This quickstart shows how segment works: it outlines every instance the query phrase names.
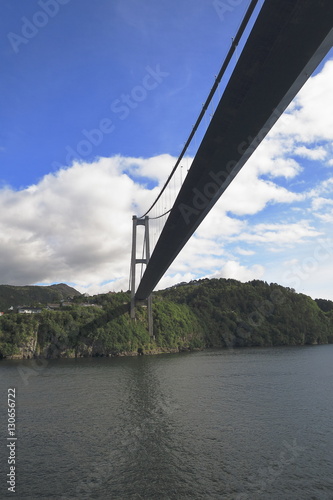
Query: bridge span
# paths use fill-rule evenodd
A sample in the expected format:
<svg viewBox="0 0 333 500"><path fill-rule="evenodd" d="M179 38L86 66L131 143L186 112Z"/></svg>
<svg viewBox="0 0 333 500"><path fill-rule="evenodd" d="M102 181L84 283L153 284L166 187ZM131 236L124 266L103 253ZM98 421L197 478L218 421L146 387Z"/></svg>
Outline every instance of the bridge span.
<svg viewBox="0 0 333 500"><path fill-rule="evenodd" d="M143 300L148 297L188 240L264 138L292 100L331 48L333 43L333 0L265 0L246 42L242 52L196 154L191 167L167 219L135 294L135 300Z"/></svg>

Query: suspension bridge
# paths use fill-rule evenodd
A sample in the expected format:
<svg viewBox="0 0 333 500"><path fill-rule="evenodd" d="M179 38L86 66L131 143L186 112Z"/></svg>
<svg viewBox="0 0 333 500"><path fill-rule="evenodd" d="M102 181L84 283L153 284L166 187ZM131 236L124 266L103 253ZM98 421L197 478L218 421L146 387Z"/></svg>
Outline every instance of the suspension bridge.
<svg viewBox="0 0 333 500"><path fill-rule="evenodd" d="M258 13L259 1L251 1L218 76L178 160L158 196L144 215L133 217L133 230L131 272L131 315L135 318L135 302L148 299L148 308L151 316L151 293L186 243L261 142L333 45L333 0L265 0ZM239 43L246 36L242 51L235 63L234 68L208 124L188 170L181 163L186 161L185 153L189 152L193 138L202 130L204 116L208 114L223 78ZM137 258L137 226L144 226L144 242L142 256ZM137 281L136 264L146 267ZM252 20L253 26L248 36L247 28ZM150 230L154 237L150 238Z"/></svg>

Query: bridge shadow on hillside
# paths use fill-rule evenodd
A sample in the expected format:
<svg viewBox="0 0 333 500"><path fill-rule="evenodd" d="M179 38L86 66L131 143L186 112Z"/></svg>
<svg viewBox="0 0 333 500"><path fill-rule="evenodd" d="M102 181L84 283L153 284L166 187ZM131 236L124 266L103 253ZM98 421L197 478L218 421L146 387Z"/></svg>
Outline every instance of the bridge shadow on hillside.
<svg viewBox="0 0 333 500"><path fill-rule="evenodd" d="M80 337L86 337L88 338L92 336L93 332L102 327L106 325L107 323L124 315L130 311L130 303L125 303L108 310L104 314L99 316L81 327L80 330Z"/></svg>

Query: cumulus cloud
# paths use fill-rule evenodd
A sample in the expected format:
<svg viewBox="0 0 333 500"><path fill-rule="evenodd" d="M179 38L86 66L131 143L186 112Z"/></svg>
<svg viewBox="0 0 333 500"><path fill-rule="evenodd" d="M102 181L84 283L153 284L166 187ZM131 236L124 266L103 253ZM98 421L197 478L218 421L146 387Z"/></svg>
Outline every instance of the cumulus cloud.
<svg viewBox="0 0 333 500"><path fill-rule="evenodd" d="M300 220L299 222L290 224L271 224L267 223L263 224L256 224L251 227L249 231L240 234L236 239L245 241L248 243L259 243L267 245L274 244L274 249L277 246L291 246L291 245L303 243L305 240L320 236L322 233L314 227L310 225L309 221L305 220Z"/></svg>
<svg viewBox="0 0 333 500"><path fill-rule="evenodd" d="M19 192L6 188L0 192L0 222L1 232L0 243L1 265L0 272L2 282L16 284L59 281L74 282L82 286L113 279L124 279L125 262L128 269L131 230L131 214L144 208L148 199L155 194L134 183L130 177L122 172L124 168L119 158L102 159L92 164L75 164L70 168L60 170L56 173L45 176L40 183Z"/></svg>
<svg viewBox="0 0 333 500"><path fill-rule="evenodd" d="M242 265L238 261L232 260L226 262L223 267L212 275L209 277L220 278L229 278L238 280L244 282L249 281L255 279L259 279L263 277L264 273L264 267L258 264L248 268Z"/></svg>
<svg viewBox="0 0 333 500"><path fill-rule="evenodd" d="M235 250L235 252L241 255L248 256L253 255L256 253L252 250L248 250L244 248L236 247Z"/></svg>
<svg viewBox="0 0 333 500"><path fill-rule="evenodd" d="M244 168L239 174L238 182L233 182L225 193L222 202L226 209L236 215L253 215L264 209L268 203L290 203L302 200L304 195L295 193L269 180L261 179L252 173L249 164L248 168Z"/></svg>
<svg viewBox="0 0 333 500"><path fill-rule="evenodd" d="M323 148L322 147L314 148L312 149L305 146L300 146L295 149L295 154L302 157L307 158L311 160L324 160L327 156L328 152Z"/></svg>
<svg viewBox="0 0 333 500"><path fill-rule="evenodd" d="M322 71L309 79L297 95L292 104L281 117L274 128L274 136L280 134L283 136L288 136L299 142L308 143L314 143L317 141L332 141L333 137L333 119L332 108L328 103L332 102L333 59L326 62Z"/></svg>
<svg viewBox="0 0 333 500"><path fill-rule="evenodd" d="M168 154L164 154L157 157L147 158L148 159L140 158L131 158L133 157L122 158L118 157L119 161L124 169L128 171L130 175L139 177L144 178L148 178L152 180L157 181L160 183L165 181L169 175L176 161L177 160Z"/></svg>
<svg viewBox="0 0 333 500"><path fill-rule="evenodd" d="M327 205L333 205L333 199L329 199L321 197L317 197L319 198L314 198L312 201L312 207L314 211L317 211L323 208L323 207L327 207Z"/></svg>

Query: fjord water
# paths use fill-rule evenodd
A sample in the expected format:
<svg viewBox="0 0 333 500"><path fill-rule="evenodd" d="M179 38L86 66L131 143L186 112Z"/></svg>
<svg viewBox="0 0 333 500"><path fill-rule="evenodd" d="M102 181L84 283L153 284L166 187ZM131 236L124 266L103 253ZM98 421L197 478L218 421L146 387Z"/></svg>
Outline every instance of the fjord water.
<svg viewBox="0 0 333 500"><path fill-rule="evenodd" d="M0 498L15 497L19 499L146 499L321 500L333 500L333 401L332 392L333 370L333 345L320 346L226 350L211 350L186 354L69 360L25 361L3 360L0 364L2 437ZM7 467L6 434L7 390L10 386L17 388L17 494L7 492L6 479Z"/></svg>

